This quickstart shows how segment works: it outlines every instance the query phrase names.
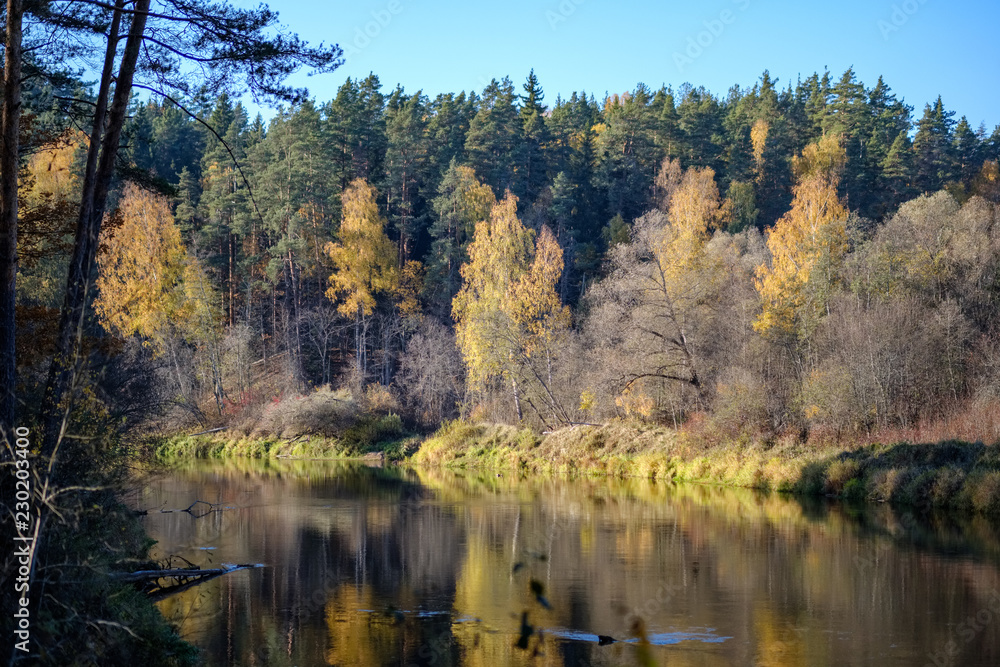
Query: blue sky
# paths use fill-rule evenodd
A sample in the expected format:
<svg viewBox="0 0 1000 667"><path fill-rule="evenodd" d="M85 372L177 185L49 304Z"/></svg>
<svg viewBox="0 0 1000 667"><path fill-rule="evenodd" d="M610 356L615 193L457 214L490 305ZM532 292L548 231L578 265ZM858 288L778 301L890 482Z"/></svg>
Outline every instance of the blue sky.
<svg viewBox="0 0 1000 667"><path fill-rule="evenodd" d="M346 78L378 74L386 92L400 82L409 93L421 89L431 97L440 92L482 89L491 78L509 75L519 87L530 69L534 67L551 105L557 95L583 89L598 96L630 90L640 81L653 88L690 82L723 96L732 85L751 86L767 68L782 86L828 67L835 80L851 65L865 85L873 86L879 75L919 114L940 93L947 108L968 117L974 128L984 121L989 131L1000 122L1000 38L1000 3L995 0L849 0L822 2L782 2L762 0L710 0L706 2L578 0L506 0L502 2L431 2L427 0L356 0L350 1L285 0L272 3L284 24L311 42L339 43L346 51L346 63L332 74L315 77L295 76L294 83L307 86L318 101L330 100Z"/></svg>

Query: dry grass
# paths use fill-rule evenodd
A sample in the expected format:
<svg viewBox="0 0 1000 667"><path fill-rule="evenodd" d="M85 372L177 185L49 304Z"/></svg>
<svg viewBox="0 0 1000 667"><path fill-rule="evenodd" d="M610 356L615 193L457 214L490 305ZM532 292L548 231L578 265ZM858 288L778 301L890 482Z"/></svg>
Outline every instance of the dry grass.
<svg viewBox="0 0 1000 667"><path fill-rule="evenodd" d="M858 440L865 444L880 442L937 442L949 440L958 440L966 442L1000 443L1000 401L992 398L972 401L966 403L953 410L948 411L947 415L922 420L911 426L882 429Z"/></svg>
<svg viewBox="0 0 1000 667"><path fill-rule="evenodd" d="M922 506L955 507L986 514L1000 513L1000 446L945 440L931 444L842 443L831 438L820 442L802 442L798 433L772 438L711 439L711 430L677 430L631 422L613 422L600 427L574 426L541 436L527 429L457 421L447 424L425 442L410 460L417 465L468 468L511 469L526 473L556 473L576 475L640 476L648 478L689 481Z"/></svg>

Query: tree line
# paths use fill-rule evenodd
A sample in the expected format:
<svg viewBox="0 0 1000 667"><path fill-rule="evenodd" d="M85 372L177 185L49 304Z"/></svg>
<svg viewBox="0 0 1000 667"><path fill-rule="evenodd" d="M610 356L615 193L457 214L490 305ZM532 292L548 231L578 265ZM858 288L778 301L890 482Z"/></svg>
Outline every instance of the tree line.
<svg viewBox="0 0 1000 667"><path fill-rule="evenodd" d="M457 414L531 420L546 426L629 414L677 422L693 411L712 410L761 425L828 423L851 428L911 422L945 398L965 398L984 371L970 360L971 348L991 340L993 214L998 195L999 127L991 135L933 101L918 119L881 78L869 89L849 69L835 82L828 71L780 88L766 71L751 88L732 87L723 98L693 86L636 89L600 100L580 91L546 106L542 86L532 71L518 92L509 78L494 80L480 93L425 95L383 88L377 76L347 80L327 103L305 99L280 109L267 124L225 93L133 102L124 132L113 208L101 237L95 310L101 331L145 341L146 362L159 368L173 406L200 419L238 412L273 397L327 384L390 386L414 413L430 423ZM58 230L37 241L37 258L22 268L20 304L40 318L50 311L62 266ZM34 198L51 202L53 164L72 182L88 140L81 133L66 130L29 163ZM890 350L895 340L879 328L895 316L912 323L910 351ZM284 379L262 388L251 366L264 362ZM905 246L921 224L935 248ZM912 276L920 271L935 276L935 291ZM972 216L980 239L961 226Z"/></svg>

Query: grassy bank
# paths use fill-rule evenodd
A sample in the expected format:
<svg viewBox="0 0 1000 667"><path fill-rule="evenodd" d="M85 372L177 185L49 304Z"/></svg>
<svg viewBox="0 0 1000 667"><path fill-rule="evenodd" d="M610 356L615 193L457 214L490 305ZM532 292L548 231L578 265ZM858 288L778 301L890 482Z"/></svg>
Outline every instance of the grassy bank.
<svg viewBox="0 0 1000 667"><path fill-rule="evenodd" d="M927 444L905 443L856 445L803 443L793 437L757 441L747 438L720 440L666 428L615 423L597 427L577 426L542 435L514 427L453 422L444 426L424 443L410 460L417 465L508 470L528 473L627 476L716 484L925 507L947 507L988 514L1000 514L1000 445L949 441Z"/></svg>
<svg viewBox="0 0 1000 667"><path fill-rule="evenodd" d="M424 467L474 468L532 474L632 477L704 483L922 507L952 508L984 514L1000 514L1000 445L948 440L934 443L848 444L841 442L803 442L793 435L768 439L719 435L694 429L678 430L638 423L613 422L602 426L576 426L545 434L513 426L450 421L425 440L406 431L399 417L394 414L357 414L341 428L319 433L244 434L228 431L210 435L176 436L154 443L155 457L165 465L189 458L253 457L327 458L377 456L380 460L412 463Z"/></svg>
<svg viewBox="0 0 1000 667"><path fill-rule="evenodd" d="M337 433L316 433L292 435L248 435L235 431L222 431L217 433L200 435L176 435L155 440L150 445L157 460L168 465L188 458L220 458L239 457L262 458L280 457L299 458L342 458L375 455L390 461L400 460L418 444L419 438L407 432L400 418L396 414L359 416L350 426Z"/></svg>

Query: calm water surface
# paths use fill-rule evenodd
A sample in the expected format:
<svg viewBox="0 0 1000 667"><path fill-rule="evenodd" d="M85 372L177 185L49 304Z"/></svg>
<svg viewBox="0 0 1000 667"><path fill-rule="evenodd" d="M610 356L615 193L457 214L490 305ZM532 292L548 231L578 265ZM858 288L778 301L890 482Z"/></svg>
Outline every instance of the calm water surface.
<svg viewBox="0 0 1000 667"><path fill-rule="evenodd" d="M656 665L1000 665L1000 525L980 518L915 515L878 507L861 510L715 487L628 481L499 478L492 474L372 468L338 462L299 461L223 463L200 462L144 482L133 503L150 511L146 520L158 557L178 555L206 568L221 563L261 563L264 567L232 573L164 600L159 607L202 652L208 665L483 665L642 665L641 634ZM187 508L198 499L225 507L201 517L157 510ZM620 640L600 646L601 635ZM526 650L514 645L526 636Z"/></svg>

